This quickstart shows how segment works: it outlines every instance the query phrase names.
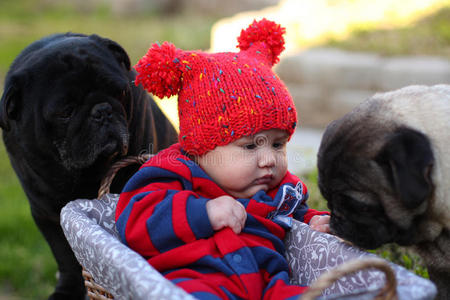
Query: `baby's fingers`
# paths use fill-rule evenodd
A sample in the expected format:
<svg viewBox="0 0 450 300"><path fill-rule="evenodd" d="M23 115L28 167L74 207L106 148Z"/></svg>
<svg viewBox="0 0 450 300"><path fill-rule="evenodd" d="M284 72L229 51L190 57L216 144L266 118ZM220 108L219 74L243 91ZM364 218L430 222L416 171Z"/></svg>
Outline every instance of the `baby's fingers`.
<svg viewBox="0 0 450 300"><path fill-rule="evenodd" d="M247 214L242 204L238 202L236 202L236 204L233 210L233 217L232 215L233 220L231 225L230 226L235 233L238 234L241 232L245 225L246 220L247 218Z"/></svg>
<svg viewBox="0 0 450 300"><path fill-rule="evenodd" d="M315 216L310 220L310 225L311 229L322 232L329 233L330 233L330 228L329 224L330 220L330 216L326 215L327 216L317 216L319 215Z"/></svg>
<svg viewBox="0 0 450 300"><path fill-rule="evenodd" d="M319 225L311 226L311 228L317 231L326 233L330 233L330 228L329 224L322 224L324 225Z"/></svg>

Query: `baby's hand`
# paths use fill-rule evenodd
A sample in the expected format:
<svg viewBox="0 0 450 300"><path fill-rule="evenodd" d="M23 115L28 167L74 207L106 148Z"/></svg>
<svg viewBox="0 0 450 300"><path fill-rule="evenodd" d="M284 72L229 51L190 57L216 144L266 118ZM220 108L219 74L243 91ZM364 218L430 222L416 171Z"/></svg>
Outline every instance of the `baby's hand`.
<svg viewBox="0 0 450 300"><path fill-rule="evenodd" d="M330 225L329 227L330 220L330 216L326 215L321 215L323 216L317 215L316 215L312 217L309 224L311 228L311 229L322 232L326 233L330 233Z"/></svg>
<svg viewBox="0 0 450 300"><path fill-rule="evenodd" d="M222 196L209 200L206 204L206 208L209 219L213 229L216 231L221 229L225 227L230 227L236 234L240 233L244 226L246 221L247 215L246 211L243 205L230 196Z"/></svg>

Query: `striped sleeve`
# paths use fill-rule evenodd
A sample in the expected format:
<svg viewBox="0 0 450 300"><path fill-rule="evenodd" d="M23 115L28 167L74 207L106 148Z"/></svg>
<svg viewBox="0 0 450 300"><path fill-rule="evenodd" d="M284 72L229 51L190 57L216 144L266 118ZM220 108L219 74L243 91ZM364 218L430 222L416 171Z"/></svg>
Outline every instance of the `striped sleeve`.
<svg viewBox="0 0 450 300"><path fill-rule="evenodd" d="M199 196L189 188L188 171L183 163L176 168L164 168L160 166L148 165L140 169L128 182L120 196L116 212L116 226L122 240L127 245L145 257L150 257L193 241L211 236L214 232L208 218L206 206L207 199Z"/></svg>

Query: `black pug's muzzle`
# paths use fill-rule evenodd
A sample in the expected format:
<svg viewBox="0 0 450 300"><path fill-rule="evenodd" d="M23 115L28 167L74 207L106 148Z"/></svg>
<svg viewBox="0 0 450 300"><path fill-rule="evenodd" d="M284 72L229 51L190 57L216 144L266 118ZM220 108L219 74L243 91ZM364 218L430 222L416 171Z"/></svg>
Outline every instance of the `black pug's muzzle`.
<svg viewBox="0 0 450 300"><path fill-rule="evenodd" d="M129 135L127 125L125 112L121 104L116 99L107 99L110 100L93 104L90 108L77 114L82 115L75 117L68 127L66 137L55 143L62 163L67 170L74 170L81 169L92 166L96 162L108 162L117 157L122 156L127 154L129 145Z"/></svg>

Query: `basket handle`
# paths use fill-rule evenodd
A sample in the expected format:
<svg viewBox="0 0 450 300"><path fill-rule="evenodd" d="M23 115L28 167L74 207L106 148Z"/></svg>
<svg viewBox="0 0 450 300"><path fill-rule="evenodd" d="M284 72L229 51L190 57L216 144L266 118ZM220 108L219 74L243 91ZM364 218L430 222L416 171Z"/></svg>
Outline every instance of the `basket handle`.
<svg viewBox="0 0 450 300"><path fill-rule="evenodd" d="M114 178L119 170L124 167L134 164L141 164L141 165L155 155L153 154L141 154L137 156L128 156L120 160L113 164L104 177L101 182L97 198L100 199L106 194L110 192L110 186Z"/></svg>
<svg viewBox="0 0 450 300"><path fill-rule="evenodd" d="M378 294L375 298L377 300L385 299L386 300L396 300L398 299L396 290L397 282L394 272L387 262L381 259L375 258L368 259L359 259L351 260L323 274L315 281L311 285L299 298L299 300L312 300L321 295L325 288L326 288L345 275L369 268L375 268L385 273L386 279L386 283L382 290Z"/></svg>

